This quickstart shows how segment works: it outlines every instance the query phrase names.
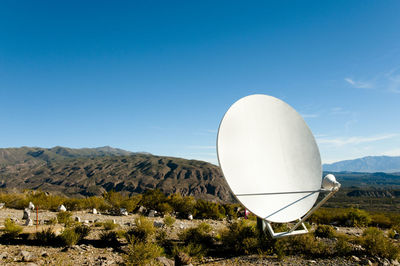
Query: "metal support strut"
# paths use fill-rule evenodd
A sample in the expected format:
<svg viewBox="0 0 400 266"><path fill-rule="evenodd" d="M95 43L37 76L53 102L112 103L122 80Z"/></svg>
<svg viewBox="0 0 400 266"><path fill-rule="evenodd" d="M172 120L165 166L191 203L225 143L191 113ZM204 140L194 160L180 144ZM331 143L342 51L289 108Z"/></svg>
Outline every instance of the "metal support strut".
<svg viewBox="0 0 400 266"><path fill-rule="evenodd" d="M278 238L282 237L295 235L308 233L309 232L304 223L305 220L318 209L330 198L339 190L339 187L334 187L323 199L304 216L300 219L298 219L298 222L289 230L285 232L281 232L275 233L269 221L262 219L262 229L265 233L265 229L267 229L272 237L274 238ZM299 230L295 230L301 225L303 229ZM323 191L327 191L325 190L320 190Z"/></svg>
<svg viewBox="0 0 400 266"><path fill-rule="evenodd" d="M297 223L289 230L285 232L281 232L275 233L271 225L267 220L259 218L261 223L260 223L262 231L265 232L267 229L273 238L278 238L288 236L301 234L308 233L308 229L306 227L304 223L305 220L318 209L330 198L338 191L341 185L338 181L337 183L335 176L331 174L329 174L324 177L322 184L322 188L317 192L329 192L319 203L310 210L301 218L299 218ZM276 194L299 193L297 192L282 192L280 193L273 193ZM303 229L299 230L295 230L301 225ZM310 191L313 193L318 191Z"/></svg>

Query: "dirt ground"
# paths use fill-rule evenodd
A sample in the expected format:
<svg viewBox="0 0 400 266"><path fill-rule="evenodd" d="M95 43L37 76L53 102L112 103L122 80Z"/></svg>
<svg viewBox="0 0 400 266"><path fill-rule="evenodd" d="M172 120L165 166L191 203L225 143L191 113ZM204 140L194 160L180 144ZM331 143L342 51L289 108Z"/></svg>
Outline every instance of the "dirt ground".
<svg viewBox="0 0 400 266"><path fill-rule="evenodd" d="M93 214L86 211L73 212L72 218L79 217L82 222L86 222L92 229L89 235L86 239L83 244L77 245L69 249L60 247L47 247L31 245L27 245L23 243L8 245L0 244L0 265L112 265L119 265L123 264L123 251L110 248L100 247L93 241L98 238L102 228L94 226L97 223L113 220L119 225L121 229L128 229L139 215L115 216L99 214ZM366 258L324 258L313 260L308 260L300 257L292 256L286 258L281 262L274 256L253 255L231 258L204 258L203 261L194 263L201 265L357 265L365 263L374 263L378 265L383 263L370 261ZM202 220L183 220L177 219L173 226L167 229L168 238L173 239L177 239L177 233L184 229L197 226L200 222L205 222L211 225L213 229L213 233L216 234L227 225L228 221ZM26 233L32 233L42 230L50 226L44 224L46 221L56 217L57 212L43 211L39 211L38 216L39 219L38 226L36 226L36 213L32 212L31 217L34 221L34 226L23 226ZM23 225L23 211L12 209L4 208L0 210L0 229L4 227L4 220L7 218L13 218L17 224ZM356 228L339 227L337 230L350 235L360 235L363 230ZM163 226L162 217L148 218L153 221L156 226ZM61 232L63 228L61 225L52 225L53 229L57 232Z"/></svg>

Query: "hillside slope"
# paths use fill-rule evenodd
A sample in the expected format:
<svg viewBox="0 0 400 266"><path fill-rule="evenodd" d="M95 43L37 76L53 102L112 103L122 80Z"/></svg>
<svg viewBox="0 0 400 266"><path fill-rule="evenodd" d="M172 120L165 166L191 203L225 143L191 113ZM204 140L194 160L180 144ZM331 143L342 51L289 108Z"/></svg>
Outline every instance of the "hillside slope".
<svg viewBox="0 0 400 266"><path fill-rule="evenodd" d="M210 200L232 201L232 196L219 168L216 166L206 162L169 157L130 153L125 151L106 147L94 149L71 149L59 147L48 149L22 147L24 148L0 149L0 188L10 190L35 189L68 195L81 195L85 196L100 195L105 191L113 190L134 193L140 193L147 189L157 188L166 193L180 193Z"/></svg>
<svg viewBox="0 0 400 266"><path fill-rule="evenodd" d="M338 172L342 171L359 172L385 172L387 173L400 172L400 156L395 157L389 156L370 156L361 158L358 159L341 161L330 164L324 164L323 167L324 171L331 171Z"/></svg>

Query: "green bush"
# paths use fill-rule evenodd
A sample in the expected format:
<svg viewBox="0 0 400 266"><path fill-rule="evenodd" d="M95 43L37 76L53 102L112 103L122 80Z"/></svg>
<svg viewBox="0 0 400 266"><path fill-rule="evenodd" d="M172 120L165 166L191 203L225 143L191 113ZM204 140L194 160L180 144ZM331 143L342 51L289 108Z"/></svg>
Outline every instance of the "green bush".
<svg viewBox="0 0 400 266"><path fill-rule="evenodd" d="M103 246L117 247L119 244L118 237L118 233L114 231L103 231L102 233L101 231L99 238Z"/></svg>
<svg viewBox="0 0 400 266"><path fill-rule="evenodd" d="M366 211L357 209L350 209L346 216L346 221L351 223L348 225L358 227L368 226L368 223L369 225L371 221L371 217Z"/></svg>
<svg viewBox="0 0 400 266"><path fill-rule="evenodd" d="M190 256L190 257L199 258L203 258L207 253L207 249L202 245L190 242L191 243L189 243L185 245L176 245L173 247L172 254L175 256L179 254L180 253L184 253Z"/></svg>
<svg viewBox="0 0 400 266"><path fill-rule="evenodd" d="M64 211L66 212L58 212L57 215L57 219L58 223L63 224L66 226L68 226L72 224L73 222L72 217L72 213L68 211Z"/></svg>
<svg viewBox="0 0 400 266"><path fill-rule="evenodd" d="M193 214L195 218L202 219L217 219L217 220L221 219L225 217L225 209L220 205L216 203L203 200L199 199L194 207L194 212Z"/></svg>
<svg viewBox="0 0 400 266"><path fill-rule="evenodd" d="M156 230L152 222L148 219L142 216L138 217L140 218L135 219L135 224L137 225L127 231L126 236L126 238L128 242L132 242L133 240L137 241L146 242L150 240L154 235L156 231Z"/></svg>
<svg viewBox="0 0 400 266"><path fill-rule="evenodd" d="M187 218L189 214L193 214L194 210L194 206L196 205L196 201L193 197L189 196L183 197L179 194L173 194L169 196L167 200L170 205L172 206L173 210L179 213L179 217L183 218Z"/></svg>
<svg viewBox="0 0 400 266"><path fill-rule="evenodd" d="M334 247L335 253L336 255L341 256L346 256L351 255L351 254L353 250L352 246L350 245L348 237L347 237L344 235L337 235L337 240Z"/></svg>
<svg viewBox="0 0 400 266"><path fill-rule="evenodd" d="M34 240L40 245L51 246L55 246L60 244L59 241L60 243L59 239L53 231L52 228L48 228L46 229L41 231L34 234Z"/></svg>
<svg viewBox="0 0 400 266"><path fill-rule="evenodd" d="M74 227L74 231L79 235L79 237L78 241L80 241L84 239L84 238L88 236L91 230L89 226L83 225L78 225Z"/></svg>
<svg viewBox="0 0 400 266"><path fill-rule="evenodd" d="M4 223L4 230L3 228L4 233L3 233L2 237L9 240L15 239L21 233L23 229L22 226L16 225L14 221L13 221L9 218L7 218Z"/></svg>
<svg viewBox="0 0 400 266"><path fill-rule="evenodd" d="M259 230L255 226L254 222L245 220L240 220L228 225L228 228L224 230L220 233L220 238L222 242L222 246L230 252L234 254L252 254L256 253L261 249L265 249L271 248L267 243L263 243L260 241L268 241L267 237L264 233L260 234Z"/></svg>
<svg viewBox="0 0 400 266"><path fill-rule="evenodd" d="M400 250L389 239L385 237L383 231L375 227L371 227L364 230L361 242L361 244L366 250L369 254L373 256L377 256L390 259L396 259L399 255Z"/></svg>
<svg viewBox="0 0 400 266"><path fill-rule="evenodd" d="M147 190L142 194L141 205L145 206L148 209L152 209L161 212L160 208L161 204L166 202L167 198L164 193L157 189L153 189L155 190Z"/></svg>
<svg viewBox="0 0 400 266"><path fill-rule="evenodd" d="M155 243L149 242L135 241L131 241L128 246L129 248L128 253L125 257L125 261L126 265L149 265L153 263L151 262L156 262L153 260L163 254L163 249Z"/></svg>
<svg viewBox="0 0 400 266"><path fill-rule="evenodd" d="M318 225L314 232L314 235L318 237L327 238L334 238L336 234L334 233L336 233L333 227L329 225Z"/></svg>
<svg viewBox="0 0 400 266"><path fill-rule="evenodd" d="M80 238L80 235L73 229L75 228L67 228L61 233L60 237L64 245L69 247L77 244Z"/></svg>
<svg viewBox="0 0 400 266"><path fill-rule="evenodd" d="M170 227L175 223L176 219L174 217L170 216L165 216L163 220L163 221L166 226Z"/></svg>
<svg viewBox="0 0 400 266"><path fill-rule="evenodd" d="M312 257L330 256L334 254L334 250L327 245L324 241L318 240L311 234L304 234L302 235L298 235L290 237L282 238L278 239L275 244L274 248L277 255L281 258L285 255L294 255L301 254L305 256Z"/></svg>
<svg viewBox="0 0 400 266"><path fill-rule="evenodd" d="M184 242L185 247L180 246L175 250L177 251L186 253L194 257L201 257L207 254L208 249L214 245L214 239L211 233L212 228L209 224L205 223L200 223L197 227L189 228L178 234L179 239Z"/></svg>
<svg viewBox="0 0 400 266"><path fill-rule="evenodd" d="M102 224L105 230L110 231L108 230L113 230L119 225L115 224L112 220L108 220Z"/></svg>

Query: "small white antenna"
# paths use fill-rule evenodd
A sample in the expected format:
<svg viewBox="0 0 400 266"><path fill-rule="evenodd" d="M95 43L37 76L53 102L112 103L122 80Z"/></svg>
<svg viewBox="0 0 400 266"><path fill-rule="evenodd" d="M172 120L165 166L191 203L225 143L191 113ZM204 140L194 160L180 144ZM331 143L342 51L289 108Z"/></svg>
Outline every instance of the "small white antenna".
<svg viewBox="0 0 400 266"><path fill-rule="evenodd" d="M294 109L284 102L271 96L258 94L244 97L233 104L226 113L222 120L218 130L217 145L218 160L224 176L234 195L247 209L262 219L262 226L264 231L268 230L272 237L276 238L291 235L307 233L308 231L303 222L335 193L340 187L334 176L329 174L322 180L322 168L319 150L312 133L303 119ZM275 233L270 222L281 223L293 222L298 221L288 232ZM320 192L330 192L320 202L313 207ZM301 225L303 230L295 230Z"/></svg>

